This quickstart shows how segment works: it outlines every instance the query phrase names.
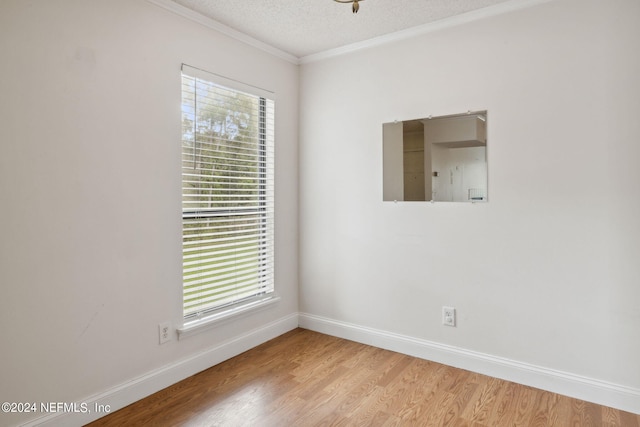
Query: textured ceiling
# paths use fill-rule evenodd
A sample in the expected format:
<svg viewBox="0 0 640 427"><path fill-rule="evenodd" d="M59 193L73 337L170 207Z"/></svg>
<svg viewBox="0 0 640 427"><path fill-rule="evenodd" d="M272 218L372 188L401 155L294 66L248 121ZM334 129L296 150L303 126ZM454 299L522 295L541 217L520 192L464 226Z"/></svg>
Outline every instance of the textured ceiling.
<svg viewBox="0 0 640 427"><path fill-rule="evenodd" d="M497 4L514 0L360 0L360 11L356 14L351 13L351 5L338 3L332 0L172 0L176 3L299 58L433 22Z"/></svg>

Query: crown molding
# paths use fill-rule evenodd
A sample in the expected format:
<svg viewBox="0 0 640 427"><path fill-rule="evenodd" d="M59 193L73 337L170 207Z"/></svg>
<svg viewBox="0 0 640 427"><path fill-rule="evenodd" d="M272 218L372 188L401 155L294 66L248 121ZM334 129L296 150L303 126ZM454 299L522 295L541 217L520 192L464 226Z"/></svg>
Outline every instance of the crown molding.
<svg viewBox="0 0 640 427"><path fill-rule="evenodd" d="M219 32L244 43L296 65L316 62L366 49L416 37L425 34L449 28L487 18L558 0L513 0L432 22L354 43L309 55L298 57L234 29L170 0L146 0L146 1L185 18Z"/></svg>
<svg viewBox="0 0 640 427"><path fill-rule="evenodd" d="M402 30L340 47L305 56L299 58L299 63L303 64L315 62L394 42L408 39L429 33L457 26L471 22L527 8L556 0L512 0L447 18Z"/></svg>
<svg viewBox="0 0 640 427"><path fill-rule="evenodd" d="M188 8L178 4L170 0L146 0L150 3L197 23L226 35L232 38L258 49L284 60L295 64L299 64L299 58L232 28Z"/></svg>

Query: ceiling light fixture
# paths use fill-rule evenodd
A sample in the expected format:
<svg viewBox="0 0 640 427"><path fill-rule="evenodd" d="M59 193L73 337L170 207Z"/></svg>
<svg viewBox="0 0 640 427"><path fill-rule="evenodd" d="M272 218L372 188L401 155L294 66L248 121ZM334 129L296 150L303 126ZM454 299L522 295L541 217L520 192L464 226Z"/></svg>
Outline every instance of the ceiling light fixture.
<svg viewBox="0 0 640 427"><path fill-rule="evenodd" d="M352 10L354 14L358 12L359 8L359 1L364 1L362 0L333 0L340 3L352 3Z"/></svg>

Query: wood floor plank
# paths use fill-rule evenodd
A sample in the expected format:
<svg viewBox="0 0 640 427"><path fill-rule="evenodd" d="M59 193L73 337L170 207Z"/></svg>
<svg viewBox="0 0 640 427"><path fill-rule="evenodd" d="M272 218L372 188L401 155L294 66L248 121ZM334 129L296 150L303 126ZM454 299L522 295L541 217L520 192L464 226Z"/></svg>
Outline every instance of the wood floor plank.
<svg viewBox="0 0 640 427"><path fill-rule="evenodd" d="M127 407L93 422L89 426L252 426L269 427L328 426L335 427L372 426L420 426L499 427L503 426L560 427L571 426L640 427L640 416L432 362L301 329L296 329L231 359L184 380Z"/></svg>
<svg viewBox="0 0 640 427"><path fill-rule="evenodd" d="M451 426L456 425L457 420L459 420L462 414L470 403L472 398L477 392L479 393L478 389L479 385L475 383L467 382L464 386L462 390L460 390L456 393L456 397L449 407L443 418L442 426ZM505 426L510 424L501 424Z"/></svg>
<svg viewBox="0 0 640 427"><path fill-rule="evenodd" d="M470 411L466 417L471 421L476 423L485 424L488 420L496 401L496 397L500 391L501 386L503 386L505 382L494 378L492 378L480 389L480 393L474 405L468 407Z"/></svg>
<svg viewBox="0 0 640 427"><path fill-rule="evenodd" d="M421 410L423 402L431 400L435 392L431 386L427 381L428 375L424 375L429 371L425 371L425 364L415 363L415 359L410 358L408 363L404 365L404 369L399 377L396 377L394 383L386 386L388 393L387 404L385 411L403 420L414 419Z"/></svg>
<svg viewBox="0 0 640 427"><path fill-rule="evenodd" d="M533 414L532 415L536 394L536 390L529 387L523 386L519 388L518 398L513 421L513 427L528 426Z"/></svg>
<svg viewBox="0 0 640 427"><path fill-rule="evenodd" d="M449 383L445 388L445 392L446 391L453 394L457 394L467 387L465 386L470 383L469 379L472 374L468 371L452 368L453 370L452 380Z"/></svg>
<svg viewBox="0 0 640 427"><path fill-rule="evenodd" d="M490 425L514 425L513 418L517 411L517 407L519 387L516 383L508 383L503 387L502 387L498 396L497 397L497 402L493 409L489 422Z"/></svg>
<svg viewBox="0 0 640 427"><path fill-rule="evenodd" d="M443 390L437 390L429 401L423 403L424 411L417 411L414 418L404 418L414 424L421 424L431 426L443 426L450 406L455 399L454 395Z"/></svg>
<svg viewBox="0 0 640 427"><path fill-rule="evenodd" d="M337 426L351 427L360 426L364 427L385 425L390 421L395 423L395 417L384 411L377 410L375 404L371 404L366 410L358 411L346 417L338 418L334 424ZM378 395L381 390L380 388L376 388L364 401L371 401L378 402Z"/></svg>
<svg viewBox="0 0 640 427"><path fill-rule="evenodd" d="M572 408L572 425L577 425L587 427L598 426L602 426L602 413L599 406L594 404L576 399L573 401Z"/></svg>
<svg viewBox="0 0 640 427"><path fill-rule="evenodd" d="M557 415L557 424L554 424L553 427L564 427L570 425L571 421L571 408L573 399L566 396L558 395L558 401L556 406L555 411Z"/></svg>
<svg viewBox="0 0 640 427"><path fill-rule="evenodd" d="M338 407L343 403L347 394L353 392L370 374L367 370L347 369L344 373L339 376L333 378L324 388L314 395L307 395L305 413L316 413L320 411L329 412L333 415L342 414Z"/></svg>
<svg viewBox="0 0 640 427"><path fill-rule="evenodd" d="M640 427L640 415L635 415L628 412L623 411L619 411L620 417L620 426L627 427Z"/></svg>
<svg viewBox="0 0 640 427"><path fill-rule="evenodd" d="M387 387L391 383L397 380L398 376L413 362L413 358L409 356L398 354L394 355L396 360L391 368L385 372L384 376L383 376L378 380L377 385L381 387Z"/></svg>
<svg viewBox="0 0 640 427"><path fill-rule="evenodd" d="M407 384L407 393L403 399L398 401L398 408L395 413L402 420L411 424L417 424L423 421L428 414L436 414L439 418L443 418L447 409L441 402L437 401L436 394L440 393L442 400L455 396L446 390L439 390L433 387L436 382L430 381L428 373L432 368L428 365L420 363L414 363L405 373L405 377L401 380Z"/></svg>
<svg viewBox="0 0 640 427"><path fill-rule="evenodd" d="M561 425L558 419L558 412L554 409L557 407L559 399L557 394L551 393L545 393L539 392L537 395L533 408L533 413L529 425L531 427L544 427Z"/></svg>
<svg viewBox="0 0 640 427"><path fill-rule="evenodd" d="M620 412L608 407L602 407L602 413L603 425L607 427L619 427L621 422Z"/></svg>

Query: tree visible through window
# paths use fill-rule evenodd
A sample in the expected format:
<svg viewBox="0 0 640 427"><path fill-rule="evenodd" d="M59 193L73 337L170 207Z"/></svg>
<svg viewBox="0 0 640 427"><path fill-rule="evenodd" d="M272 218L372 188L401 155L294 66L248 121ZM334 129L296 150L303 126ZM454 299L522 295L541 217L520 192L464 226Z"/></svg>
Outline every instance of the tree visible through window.
<svg viewBox="0 0 640 427"><path fill-rule="evenodd" d="M183 65L182 80L182 201L183 223L183 292L184 314L186 319L195 319L239 303L247 303L273 292L273 224L274 102L266 97L228 87L215 82L223 79Z"/></svg>

